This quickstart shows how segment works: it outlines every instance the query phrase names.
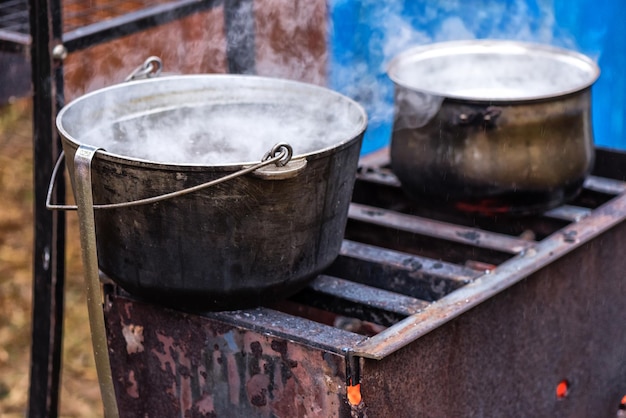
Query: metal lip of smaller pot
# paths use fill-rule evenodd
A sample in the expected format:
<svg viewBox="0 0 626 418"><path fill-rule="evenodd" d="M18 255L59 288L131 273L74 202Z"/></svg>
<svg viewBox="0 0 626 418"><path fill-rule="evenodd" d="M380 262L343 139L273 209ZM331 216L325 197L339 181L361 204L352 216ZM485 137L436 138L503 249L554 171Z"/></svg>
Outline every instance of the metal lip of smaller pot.
<svg viewBox="0 0 626 418"><path fill-rule="evenodd" d="M550 45L510 40L484 39L441 42L415 46L395 56L387 65L387 74L394 83L405 88L448 99L479 103L522 103L547 100L581 91L593 85L600 75L600 68L592 59L582 53Z"/></svg>
<svg viewBox="0 0 626 418"><path fill-rule="evenodd" d="M303 153L294 152L293 159L310 159L320 158L348 147L366 130L368 123L368 117L366 111L356 101L333 90L316 85L287 79L261 76L226 74L193 74L191 75L171 75L145 79L134 80L99 89L85 94L73 100L62 108L59 112L56 119L56 126L63 139L75 149L85 142L78 140L81 136L66 128L68 114L78 108L86 107L90 101L98 101L105 97L114 97L121 92L133 89L147 91L150 87L180 83L191 84L195 81L201 82L214 80L221 85L216 87L214 91L223 94L219 89L225 85L253 89L260 88L269 91L275 90L280 87L287 91L294 91L297 95L305 91L325 97L333 97L347 105L354 112L359 114L353 119L358 119L359 123L355 126L353 132L346 132L342 135L345 139L333 142L331 145ZM243 168L258 162L258 160L227 162L216 164L211 164L184 162L161 162L108 151L104 148L98 151L98 158L116 163L141 167L159 168L166 171L170 170L175 171L183 170L192 171L210 169L214 171L230 171ZM180 105L180 101L170 105L169 109L175 109ZM152 112L156 109L148 106L145 113ZM140 100L135 98L134 103L130 105L131 109ZM166 106L158 110L168 110ZM175 92L179 97L182 92ZM131 118L138 116L136 112ZM153 98L147 97L148 102Z"/></svg>

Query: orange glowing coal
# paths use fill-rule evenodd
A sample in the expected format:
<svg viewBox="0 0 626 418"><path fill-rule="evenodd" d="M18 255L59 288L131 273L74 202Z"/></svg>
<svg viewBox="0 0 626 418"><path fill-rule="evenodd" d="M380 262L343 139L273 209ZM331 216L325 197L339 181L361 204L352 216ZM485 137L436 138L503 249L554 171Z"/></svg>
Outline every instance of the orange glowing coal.
<svg viewBox="0 0 626 418"><path fill-rule="evenodd" d="M355 384L357 385L348 385L347 388L347 394L348 400L351 405L356 406L360 404L362 400L362 397L360 389L360 384Z"/></svg>
<svg viewBox="0 0 626 418"><path fill-rule="evenodd" d="M566 380L560 381L556 388L556 393L557 399L562 399L566 397L568 393L569 389L569 382Z"/></svg>

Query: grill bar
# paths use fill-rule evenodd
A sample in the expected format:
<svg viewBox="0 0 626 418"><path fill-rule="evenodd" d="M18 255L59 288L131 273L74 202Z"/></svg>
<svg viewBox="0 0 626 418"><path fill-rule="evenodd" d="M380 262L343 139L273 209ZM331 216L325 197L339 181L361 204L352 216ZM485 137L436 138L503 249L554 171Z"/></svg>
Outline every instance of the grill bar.
<svg viewBox="0 0 626 418"><path fill-rule="evenodd" d="M429 277L435 277L447 279L457 282L464 283L474 278L483 273L472 269L454 264L417 256L348 240L344 240L340 252L340 260L343 258L351 258L382 265L388 272L395 269L404 271L408 269L413 273L413 277L418 276L420 272Z"/></svg>
<svg viewBox="0 0 626 418"><path fill-rule="evenodd" d="M547 211L544 216L552 218L566 221L571 222L576 222L586 217L591 213L591 209L568 205L564 205L557 208Z"/></svg>
<svg viewBox="0 0 626 418"><path fill-rule="evenodd" d="M586 180L584 186L586 189L594 191L611 195L615 195L623 193L626 191L626 184L625 182L613 179L600 177L596 176L589 176Z"/></svg>
<svg viewBox="0 0 626 418"><path fill-rule="evenodd" d="M320 275L313 281L309 287L314 291L323 294L329 295L349 301L362 304L370 308L376 308L406 316L414 314L420 311L428 305L426 301L396 293L387 291L337 278L325 275Z"/></svg>
<svg viewBox="0 0 626 418"><path fill-rule="evenodd" d="M328 269L328 274L343 278L377 288L410 296L421 300L430 301L436 300L483 274L483 271L479 271L463 266L392 250L376 246L344 240L339 259Z"/></svg>
<svg viewBox="0 0 626 418"><path fill-rule="evenodd" d="M209 318L216 319L227 324L233 325L260 332L286 338L334 353L343 353L345 348L354 346L366 338L364 336L331 326L269 308L262 308L224 312L216 312L204 313L203 315Z"/></svg>
<svg viewBox="0 0 626 418"><path fill-rule="evenodd" d="M406 317L414 314L428 306L428 302L419 299L334 277L320 274L306 289L295 296L292 300L310 305L319 309L331 310L341 315L378 324L384 327L393 325Z"/></svg>
<svg viewBox="0 0 626 418"><path fill-rule="evenodd" d="M400 187L401 183L389 168L383 167L375 167L364 165L359 167L358 178L373 184L385 185L387 186Z"/></svg>
<svg viewBox="0 0 626 418"><path fill-rule="evenodd" d="M533 245L527 241L495 233L491 233L474 228L464 227L415 216L407 215L384 209L354 203L350 206L349 217L352 219L412 233L419 234L477 247L515 254L519 253Z"/></svg>

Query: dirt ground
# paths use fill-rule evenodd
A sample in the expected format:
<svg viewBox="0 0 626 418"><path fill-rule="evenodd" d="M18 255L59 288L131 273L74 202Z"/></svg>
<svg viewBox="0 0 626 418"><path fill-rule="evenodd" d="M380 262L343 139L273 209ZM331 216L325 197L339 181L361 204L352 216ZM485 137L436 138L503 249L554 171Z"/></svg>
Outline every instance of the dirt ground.
<svg viewBox="0 0 626 418"><path fill-rule="evenodd" d="M28 400L31 340L33 209L32 109L30 98L22 98L0 108L0 195L2 203L0 209L0 417L25 417ZM65 307L60 407L60 417L102 417L102 408L92 352L86 303L83 291L76 213L69 213L67 217L68 227L67 233Z"/></svg>

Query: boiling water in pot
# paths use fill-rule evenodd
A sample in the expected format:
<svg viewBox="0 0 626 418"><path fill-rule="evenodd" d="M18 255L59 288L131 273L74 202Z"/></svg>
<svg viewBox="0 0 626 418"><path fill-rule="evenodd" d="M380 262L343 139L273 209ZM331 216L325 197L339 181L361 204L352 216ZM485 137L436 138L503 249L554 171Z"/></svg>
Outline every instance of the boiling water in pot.
<svg viewBox="0 0 626 418"><path fill-rule="evenodd" d="M292 145L295 154L304 154L320 150L337 144L350 135L355 124L347 114L327 112L307 105L256 103L222 104L218 103L199 106L184 106L168 109L161 109L127 117L93 130L85 135L83 142L104 148L108 152L132 158L164 163L214 165L259 161L274 144L284 141Z"/></svg>

